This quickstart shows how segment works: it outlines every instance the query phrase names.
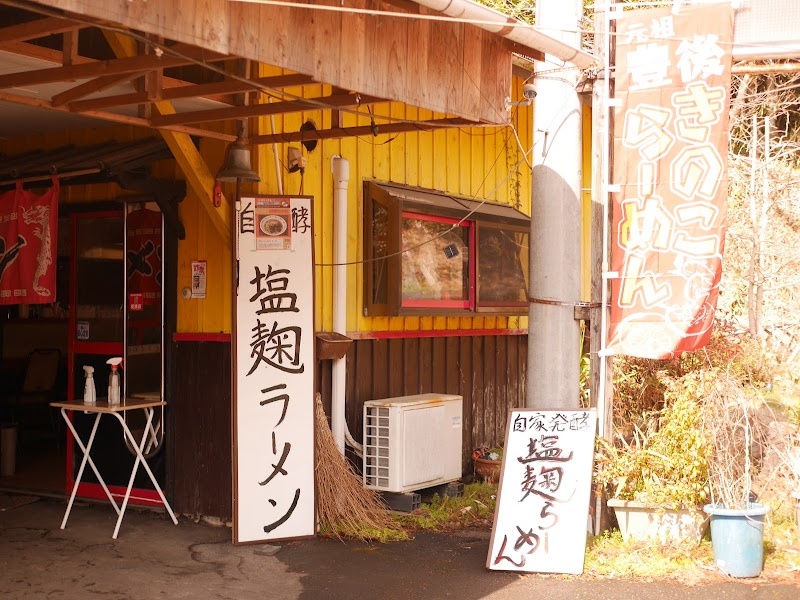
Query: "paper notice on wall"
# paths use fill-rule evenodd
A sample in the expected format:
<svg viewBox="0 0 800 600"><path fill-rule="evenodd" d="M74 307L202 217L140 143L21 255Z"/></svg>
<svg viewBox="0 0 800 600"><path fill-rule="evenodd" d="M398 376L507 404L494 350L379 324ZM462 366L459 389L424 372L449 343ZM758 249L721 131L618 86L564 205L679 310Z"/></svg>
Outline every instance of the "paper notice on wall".
<svg viewBox="0 0 800 600"><path fill-rule="evenodd" d="M192 261L192 298L197 299L202 299L206 298L207 272L207 261Z"/></svg>
<svg viewBox="0 0 800 600"><path fill-rule="evenodd" d="M129 311L134 312L142 311L144 303L143 294L139 293L130 293L129 296Z"/></svg>
<svg viewBox="0 0 800 600"><path fill-rule="evenodd" d="M292 248L291 213L288 200L284 198L255 198L254 206L255 214L255 242L257 250L283 250Z"/></svg>
<svg viewBox="0 0 800 600"><path fill-rule="evenodd" d="M82 341L86 341L90 339L90 322L86 321L77 321L76 326L76 336L77 340Z"/></svg>

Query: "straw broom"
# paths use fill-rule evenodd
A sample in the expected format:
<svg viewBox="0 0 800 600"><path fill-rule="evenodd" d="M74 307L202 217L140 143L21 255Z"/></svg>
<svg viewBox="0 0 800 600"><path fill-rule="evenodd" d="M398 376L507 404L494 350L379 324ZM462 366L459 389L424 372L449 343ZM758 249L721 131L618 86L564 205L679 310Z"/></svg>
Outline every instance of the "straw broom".
<svg viewBox="0 0 800 600"><path fill-rule="evenodd" d="M316 453L315 475L317 490L317 507L320 532L333 535L340 539L353 538L365 541L376 539L389 532L400 533L402 528L392 519L382 498L375 492L364 487L361 478L355 471L347 459L341 454L332 434L322 403L320 394L317 392L315 404L315 431Z"/></svg>

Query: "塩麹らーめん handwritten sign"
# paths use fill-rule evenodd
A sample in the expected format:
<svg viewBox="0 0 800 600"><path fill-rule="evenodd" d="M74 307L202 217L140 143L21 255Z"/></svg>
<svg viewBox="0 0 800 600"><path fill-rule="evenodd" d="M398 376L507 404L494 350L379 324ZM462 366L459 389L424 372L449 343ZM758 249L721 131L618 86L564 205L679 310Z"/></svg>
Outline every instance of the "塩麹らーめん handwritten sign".
<svg viewBox="0 0 800 600"><path fill-rule="evenodd" d="M487 565L488 569L533 572L582 573L584 560L596 418L594 410L545 410L519 409L511 411L506 433L503 462Z"/></svg>

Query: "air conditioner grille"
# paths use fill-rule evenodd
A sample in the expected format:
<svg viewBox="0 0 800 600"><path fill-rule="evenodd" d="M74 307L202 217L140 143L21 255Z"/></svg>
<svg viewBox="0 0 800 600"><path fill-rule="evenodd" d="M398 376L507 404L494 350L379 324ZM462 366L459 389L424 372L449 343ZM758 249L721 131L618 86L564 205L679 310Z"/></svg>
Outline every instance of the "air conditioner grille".
<svg viewBox="0 0 800 600"><path fill-rule="evenodd" d="M364 450L365 481L367 486L388 487L390 474L389 467L390 452L389 447L390 413L389 409L384 407L366 407L366 419L365 426L366 434Z"/></svg>

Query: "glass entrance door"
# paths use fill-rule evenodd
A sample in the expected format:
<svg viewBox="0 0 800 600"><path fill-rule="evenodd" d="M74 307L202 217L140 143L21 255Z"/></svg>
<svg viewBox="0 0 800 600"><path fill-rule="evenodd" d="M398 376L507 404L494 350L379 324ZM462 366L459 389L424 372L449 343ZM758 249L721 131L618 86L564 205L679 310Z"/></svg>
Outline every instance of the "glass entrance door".
<svg viewBox="0 0 800 600"><path fill-rule="evenodd" d="M164 398L163 387L163 363L164 307L162 290L164 233L162 213L155 202L127 204L125 221L126 239L125 368L123 372L127 397L160 400ZM146 458L156 457L161 451L165 440L164 410L156 410L152 427L143 451ZM124 414L129 426L137 439L142 433L147 420L142 410Z"/></svg>
<svg viewBox="0 0 800 600"><path fill-rule="evenodd" d="M82 400L85 381L83 366L93 366L97 400L106 400L110 367L106 362L111 357L124 357L121 398L130 392L161 395L161 299L160 288L152 293L157 295L158 310L139 310L139 296L127 293L131 283L131 262L143 269L142 261L131 255L130 238L126 233L127 210L97 213L77 213L71 217L73 248L71 270L72 287L69 347L69 371L68 392L71 399ZM123 496L135 459L119 423L112 419L101 419L92 450L92 457L113 495ZM134 482L131 502L147 503L158 498L144 470L140 469ZM163 428L159 422L160 430L150 449L148 463L157 478L164 482L164 454L155 440L163 438ZM72 489L82 455L72 439L67 445L67 488ZM105 494L91 471L87 468L78 491L78 496L105 498ZM95 417L73 411L75 428L83 439L87 439ZM140 434L135 423L128 423L135 436ZM126 373L128 360L133 373ZM156 263L145 258L144 264ZM157 235L160 240L161 229L159 225ZM160 272L160 246L158 268Z"/></svg>

